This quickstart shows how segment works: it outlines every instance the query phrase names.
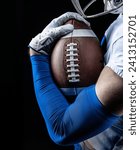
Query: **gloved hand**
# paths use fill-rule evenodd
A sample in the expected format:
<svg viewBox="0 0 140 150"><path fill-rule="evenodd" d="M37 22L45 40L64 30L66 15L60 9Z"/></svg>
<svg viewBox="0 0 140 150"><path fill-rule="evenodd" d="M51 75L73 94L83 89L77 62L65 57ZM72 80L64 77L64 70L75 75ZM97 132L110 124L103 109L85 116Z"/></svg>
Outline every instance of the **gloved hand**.
<svg viewBox="0 0 140 150"><path fill-rule="evenodd" d="M56 40L62 36L63 36L73 31L74 28L73 25L70 24L64 25L65 21L66 22L70 19L74 19L85 22L88 26L90 26L89 22L85 20L82 16L77 13L72 12L68 12L62 15L57 18L53 19L45 28L44 30L33 38L29 44L28 48L29 47L34 50L40 53L47 55L51 50L51 48L53 44Z"/></svg>

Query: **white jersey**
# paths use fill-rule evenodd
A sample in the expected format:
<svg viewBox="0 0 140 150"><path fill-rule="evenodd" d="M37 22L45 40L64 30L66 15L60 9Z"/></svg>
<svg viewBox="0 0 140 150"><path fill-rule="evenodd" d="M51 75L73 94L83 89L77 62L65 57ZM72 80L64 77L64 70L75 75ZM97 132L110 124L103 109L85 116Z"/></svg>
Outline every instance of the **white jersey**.
<svg viewBox="0 0 140 150"><path fill-rule="evenodd" d="M116 73L121 77L123 77L123 16L121 13L117 18L109 27L106 31L105 34L106 44L108 44L104 47L106 47L106 52L104 56L105 66L107 66L109 67ZM120 148L118 148L117 144L122 142L122 134L121 136L122 130L122 117L116 124L97 135L80 143L81 147L82 150L118 150L116 149L123 150ZM117 130L119 131L116 131Z"/></svg>
<svg viewBox="0 0 140 150"><path fill-rule="evenodd" d="M106 42L107 44L106 46L107 52L106 52L104 57L105 61L105 66L108 66L109 67L116 73L121 77L123 77L123 16L121 13L116 20L111 24L105 33Z"/></svg>

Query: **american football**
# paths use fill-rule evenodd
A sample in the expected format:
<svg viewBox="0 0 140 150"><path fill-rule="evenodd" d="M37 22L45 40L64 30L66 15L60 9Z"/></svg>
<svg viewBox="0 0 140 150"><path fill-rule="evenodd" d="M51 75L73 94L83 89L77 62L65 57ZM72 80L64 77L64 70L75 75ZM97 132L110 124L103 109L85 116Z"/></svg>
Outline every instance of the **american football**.
<svg viewBox="0 0 140 150"><path fill-rule="evenodd" d="M54 47L54 48L51 55L51 63L52 73L55 81L59 88L67 95L67 93L66 92L77 89L81 89L85 87L90 85L95 84L99 76L99 75L103 68L103 52L100 46L99 40L91 28L84 23L73 19L72 19L67 22L68 23L73 24L74 28L73 32L66 35L60 38Z"/></svg>

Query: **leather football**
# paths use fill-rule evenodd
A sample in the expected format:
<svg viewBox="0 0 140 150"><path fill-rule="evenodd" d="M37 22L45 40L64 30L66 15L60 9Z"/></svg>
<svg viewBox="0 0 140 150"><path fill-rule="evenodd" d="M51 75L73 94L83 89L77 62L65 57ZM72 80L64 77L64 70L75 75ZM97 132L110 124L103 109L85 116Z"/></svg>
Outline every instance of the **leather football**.
<svg viewBox="0 0 140 150"><path fill-rule="evenodd" d="M103 52L100 46L99 40L91 28L84 23L76 20L72 19L67 22L68 23L73 24L74 28L74 31L60 38L57 42L53 49L51 56L51 64L52 74L55 82L65 95L71 95L79 93L83 88L91 85L96 83L97 80L103 68Z"/></svg>

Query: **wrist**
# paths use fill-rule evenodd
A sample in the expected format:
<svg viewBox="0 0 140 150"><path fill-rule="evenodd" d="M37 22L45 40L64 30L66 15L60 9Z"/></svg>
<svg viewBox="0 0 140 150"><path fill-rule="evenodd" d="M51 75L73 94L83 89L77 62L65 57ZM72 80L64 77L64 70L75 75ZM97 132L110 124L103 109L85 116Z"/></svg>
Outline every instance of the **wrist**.
<svg viewBox="0 0 140 150"><path fill-rule="evenodd" d="M35 55L42 55L40 53L30 48L29 49L29 54L30 56Z"/></svg>

